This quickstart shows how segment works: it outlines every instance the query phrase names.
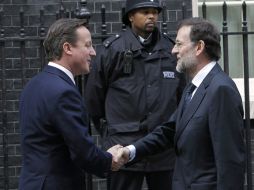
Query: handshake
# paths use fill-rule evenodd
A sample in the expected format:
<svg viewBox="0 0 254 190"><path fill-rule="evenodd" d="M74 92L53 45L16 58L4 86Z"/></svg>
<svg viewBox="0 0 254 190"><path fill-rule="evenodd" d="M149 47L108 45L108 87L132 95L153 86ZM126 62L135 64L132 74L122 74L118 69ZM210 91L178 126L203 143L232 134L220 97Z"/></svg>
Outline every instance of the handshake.
<svg viewBox="0 0 254 190"><path fill-rule="evenodd" d="M126 147L124 147L118 144L119 145L116 145L108 149L107 152L109 152L112 156L112 161L111 170L113 171L117 171L125 164L129 161L130 150Z"/></svg>

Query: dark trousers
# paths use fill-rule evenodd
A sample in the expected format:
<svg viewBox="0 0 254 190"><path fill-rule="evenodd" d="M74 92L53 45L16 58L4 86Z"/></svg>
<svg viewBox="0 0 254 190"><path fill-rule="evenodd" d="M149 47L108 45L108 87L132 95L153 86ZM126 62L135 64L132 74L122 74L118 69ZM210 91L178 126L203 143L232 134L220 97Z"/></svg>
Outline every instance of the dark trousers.
<svg viewBox="0 0 254 190"><path fill-rule="evenodd" d="M146 178L147 186L149 190L171 190L172 188L172 181L173 171L150 172L145 172L129 171L120 171L116 172L112 172L108 179L108 190L141 190L144 178Z"/></svg>

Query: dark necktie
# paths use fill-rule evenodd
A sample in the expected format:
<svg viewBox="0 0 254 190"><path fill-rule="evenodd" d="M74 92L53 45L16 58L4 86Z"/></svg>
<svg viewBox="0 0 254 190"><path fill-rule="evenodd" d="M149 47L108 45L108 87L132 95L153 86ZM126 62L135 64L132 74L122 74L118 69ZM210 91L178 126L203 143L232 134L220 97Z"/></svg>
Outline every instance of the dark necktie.
<svg viewBox="0 0 254 190"><path fill-rule="evenodd" d="M192 94L194 90L196 87L193 83L190 83L188 87L187 88L184 101L183 110L184 111L186 107L187 107L191 100Z"/></svg>

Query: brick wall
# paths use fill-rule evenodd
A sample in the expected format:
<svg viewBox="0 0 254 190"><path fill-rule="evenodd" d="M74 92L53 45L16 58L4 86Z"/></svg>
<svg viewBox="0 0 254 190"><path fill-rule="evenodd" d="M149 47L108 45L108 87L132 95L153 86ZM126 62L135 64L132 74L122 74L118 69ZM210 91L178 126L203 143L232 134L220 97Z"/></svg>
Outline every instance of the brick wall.
<svg viewBox="0 0 254 190"><path fill-rule="evenodd" d="M5 77L3 74L2 66L1 64L0 76L1 80L0 97L1 102L0 107L0 189L4 189L4 172L3 129L5 126L7 131L8 159L8 171L9 189L17 189L19 176L21 167L21 161L20 138L18 118L18 98L24 84L33 76L40 71L41 63L39 55L40 55L40 43L37 41L25 41L25 56L24 63L20 58L21 50L19 41L6 41L4 45L5 53L4 65L5 69ZM2 23L5 37L20 37L20 20L19 13L22 6L24 13L24 32L25 36L40 36L40 30L39 26L40 20L39 14L41 8L44 7L44 19L46 30L51 23L56 19L56 13L60 7L60 0L0 0L0 11L2 8L4 16L0 23ZM101 33L100 13L101 5L105 4L106 9L107 33L116 33L121 30L121 8L124 1L112 0L88 0L87 6L92 14L90 21L90 29L93 35ZM182 19L182 14L181 9L182 1L176 0L167 0L166 3L167 11L166 15L168 26L168 32L175 32L176 21ZM62 0L65 10L74 11L79 0ZM93 184L93 190L105 190L105 180L94 177ZM191 15L191 0L185 0L188 10L187 16ZM100 139L94 130L91 130L96 143L99 145ZM5 92L6 102L3 102L3 84L5 84ZM4 113L6 113L7 125L3 126L3 121ZM6 103L6 112L3 112L3 103ZM94 40L94 42L99 43L102 41L100 40Z"/></svg>

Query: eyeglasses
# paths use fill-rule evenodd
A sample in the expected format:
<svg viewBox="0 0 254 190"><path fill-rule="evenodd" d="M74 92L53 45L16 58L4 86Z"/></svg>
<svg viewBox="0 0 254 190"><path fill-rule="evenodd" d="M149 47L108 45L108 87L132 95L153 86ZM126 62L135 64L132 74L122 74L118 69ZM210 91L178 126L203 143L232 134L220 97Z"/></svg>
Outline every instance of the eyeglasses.
<svg viewBox="0 0 254 190"><path fill-rule="evenodd" d="M178 49L178 50L182 48L184 46L189 44L190 43L194 44L192 43L194 42L188 42L184 43L180 42L176 42L174 46L174 48Z"/></svg>

